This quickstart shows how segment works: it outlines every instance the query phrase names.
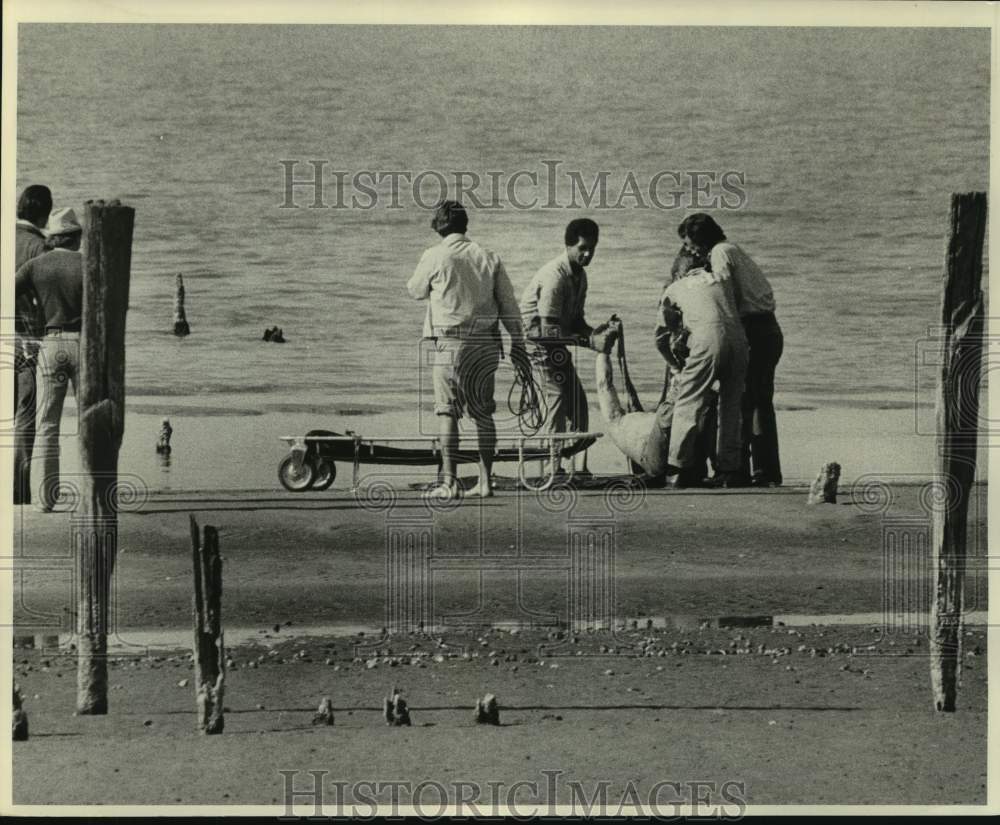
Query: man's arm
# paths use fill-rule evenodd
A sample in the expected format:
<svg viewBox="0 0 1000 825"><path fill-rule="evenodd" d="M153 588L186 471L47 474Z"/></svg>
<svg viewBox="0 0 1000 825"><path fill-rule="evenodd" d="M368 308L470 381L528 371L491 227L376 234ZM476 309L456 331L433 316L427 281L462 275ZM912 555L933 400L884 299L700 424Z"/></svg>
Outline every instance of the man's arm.
<svg viewBox="0 0 1000 825"><path fill-rule="evenodd" d="M432 264L430 253L429 249L421 258L413 274L407 283L407 289L412 298L419 300L424 300L429 297L431 280L436 272L436 268Z"/></svg>
<svg viewBox="0 0 1000 825"><path fill-rule="evenodd" d="M32 273L32 260L28 260L15 272L15 295L19 296L26 293L33 292Z"/></svg>
<svg viewBox="0 0 1000 825"><path fill-rule="evenodd" d="M577 342L585 346L590 347L592 342L592 335L596 329L588 324L583 315L583 306L585 305L587 289L586 282L582 285L581 310L579 316L573 319L573 333L577 338ZM606 324L598 329L606 329Z"/></svg>
<svg viewBox="0 0 1000 825"><path fill-rule="evenodd" d="M732 247L725 243L720 243L711 249L710 258L711 269L713 279L728 284L728 292L734 303L734 308L738 311L742 303L742 298L739 280L736 272L735 262L731 253Z"/></svg>
<svg viewBox="0 0 1000 825"><path fill-rule="evenodd" d="M537 303L537 313L541 321L541 333L543 338L550 339L563 339L563 332L561 328L561 320L566 297L566 288L556 273L551 272L539 280L539 293Z"/></svg>
<svg viewBox="0 0 1000 825"><path fill-rule="evenodd" d="M674 348L678 338L683 334L684 329L681 311L665 294L661 299L660 306L660 319L655 331L655 344L657 349L673 370L678 372L683 368L683 364L679 360Z"/></svg>

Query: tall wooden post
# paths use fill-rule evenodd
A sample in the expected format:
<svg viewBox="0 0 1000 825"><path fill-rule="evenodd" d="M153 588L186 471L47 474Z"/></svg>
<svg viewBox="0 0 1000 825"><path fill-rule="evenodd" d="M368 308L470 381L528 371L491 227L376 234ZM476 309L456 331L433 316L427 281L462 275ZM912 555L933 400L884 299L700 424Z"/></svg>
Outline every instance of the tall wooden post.
<svg viewBox="0 0 1000 825"><path fill-rule="evenodd" d="M18 684L14 682L13 687L13 704L12 727L12 741L27 741L29 729L27 714L23 707L23 699Z"/></svg>
<svg viewBox="0 0 1000 825"><path fill-rule="evenodd" d="M216 528L205 525L203 535L199 535L199 527L193 515L190 518L194 575L194 634L195 688L199 730L206 734L218 734L224 730L224 705L225 653L221 617L222 565Z"/></svg>
<svg viewBox="0 0 1000 825"><path fill-rule="evenodd" d="M177 273L176 280L176 289L174 311L174 335L181 337L190 334L190 329L186 317L184 304L185 298L185 292L182 275Z"/></svg>
<svg viewBox="0 0 1000 825"><path fill-rule="evenodd" d="M955 711L961 643L968 503L976 468L979 392L983 328L983 306L981 289L982 257L987 211L986 192L952 194L942 311L943 334L941 371L937 388L936 409L937 448L936 478L945 485L945 505L935 510L933 518L933 566L937 576L930 628L931 677L936 711Z"/></svg>
<svg viewBox="0 0 1000 825"><path fill-rule="evenodd" d="M117 500L118 458L124 426L125 324L129 298L131 251L135 210L116 201L86 201L82 218L83 297L78 406L79 410L79 447L83 472L75 511L70 519L77 564L77 619L78 669L77 712L81 714L103 714L107 712L107 642L111 577L117 550Z"/></svg>

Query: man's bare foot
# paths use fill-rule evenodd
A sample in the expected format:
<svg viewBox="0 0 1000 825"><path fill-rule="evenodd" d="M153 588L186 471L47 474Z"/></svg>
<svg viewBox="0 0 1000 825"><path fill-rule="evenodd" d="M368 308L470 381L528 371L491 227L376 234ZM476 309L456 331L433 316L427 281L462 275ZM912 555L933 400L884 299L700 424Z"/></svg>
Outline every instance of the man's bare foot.
<svg viewBox="0 0 1000 825"><path fill-rule="evenodd" d="M422 494L422 498L426 499L443 500L452 500L461 497L461 490L457 484L453 484L441 483L427 490Z"/></svg>
<svg viewBox="0 0 1000 825"><path fill-rule="evenodd" d="M465 493L465 497L480 497L485 498L495 496L494 490L491 483L488 482L485 484L481 481Z"/></svg>

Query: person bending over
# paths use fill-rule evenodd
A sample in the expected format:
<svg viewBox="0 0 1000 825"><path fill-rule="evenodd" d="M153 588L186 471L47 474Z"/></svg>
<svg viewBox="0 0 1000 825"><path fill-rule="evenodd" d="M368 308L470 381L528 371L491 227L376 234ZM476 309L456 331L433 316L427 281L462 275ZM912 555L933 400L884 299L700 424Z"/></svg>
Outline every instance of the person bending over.
<svg viewBox="0 0 1000 825"><path fill-rule="evenodd" d="M747 362L747 347L745 335L724 284L702 269L693 269L666 288L661 301L661 326L675 332L682 322L688 333L685 359L680 363L670 346L658 346L662 355L676 370L670 433L669 464L679 469L675 487L703 486L704 451L701 447L706 415L714 399L714 385L718 382L715 474L709 486L739 486L741 454L741 405Z"/></svg>
<svg viewBox="0 0 1000 825"><path fill-rule="evenodd" d="M776 419L773 403L775 370L783 351L783 334L775 316L775 302L771 286L759 267L741 247L728 241L724 232L710 215L698 212L686 218L678 227L678 233L689 250L708 259L712 278L727 285L746 335L749 349L749 357L742 403L742 422L741 472L747 482L757 486L776 486L782 483Z"/></svg>

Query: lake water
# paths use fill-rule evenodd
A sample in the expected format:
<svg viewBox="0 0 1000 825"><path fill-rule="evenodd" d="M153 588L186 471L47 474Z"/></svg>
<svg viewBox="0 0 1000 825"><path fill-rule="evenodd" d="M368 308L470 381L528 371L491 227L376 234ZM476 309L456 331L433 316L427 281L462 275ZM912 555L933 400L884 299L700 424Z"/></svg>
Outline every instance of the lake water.
<svg viewBox="0 0 1000 825"><path fill-rule="evenodd" d="M129 407L150 411L167 398L195 398L205 411L325 413L408 410L418 403L421 371L418 345L424 307L408 298L404 285L423 249L434 242L426 213L404 196L402 209L385 208L389 186L375 209L310 209L310 191L296 190L297 209L284 209L283 160L298 160L297 177L310 175L309 159L328 160L327 170L401 170L544 172L547 159L589 181L604 170L616 194L630 171L643 183L661 170L743 172L747 197L742 209L715 212L728 234L759 261L773 284L787 345L778 373L778 400L782 406L899 406L930 400L934 376L916 358L937 321L950 192L988 188L989 32L975 30L582 28L475 28L287 26L34 26L19 27L18 186L45 181L60 205L77 205L89 197L119 197L137 209L127 343ZM674 228L689 210L646 208L513 210L502 194L500 209L472 210L470 235L501 253L517 292L562 246L562 229L569 218L588 213L601 224L601 242L590 272L589 320L594 324L616 311L628 326L632 375L644 399L657 395L663 365L650 340L656 300L678 242ZM182 341L170 335L175 274L184 274L192 336ZM264 344L261 332L273 324L283 328L287 345Z"/></svg>

